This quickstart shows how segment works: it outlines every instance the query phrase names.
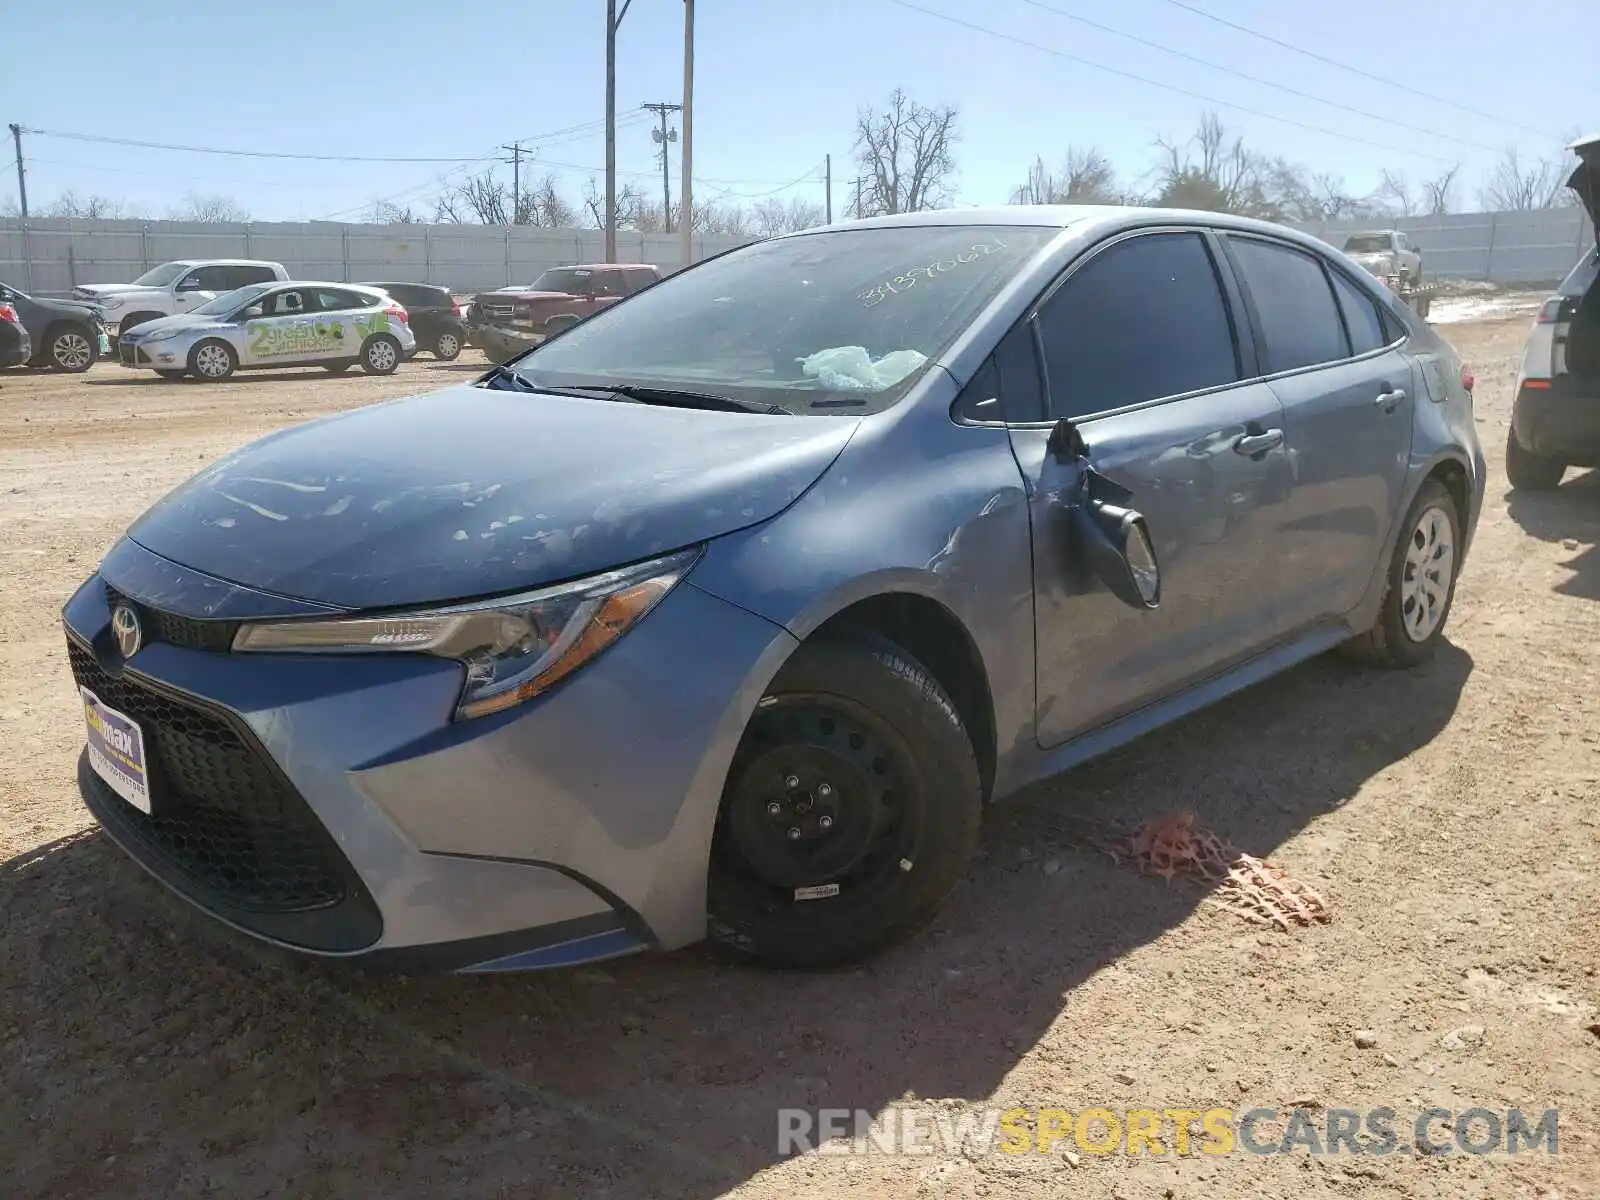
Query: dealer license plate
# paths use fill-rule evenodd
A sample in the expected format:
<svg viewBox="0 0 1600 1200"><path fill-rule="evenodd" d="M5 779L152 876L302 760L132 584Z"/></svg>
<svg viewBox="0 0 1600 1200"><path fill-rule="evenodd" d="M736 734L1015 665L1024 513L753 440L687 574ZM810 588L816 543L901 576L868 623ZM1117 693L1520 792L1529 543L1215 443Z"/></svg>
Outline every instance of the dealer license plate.
<svg viewBox="0 0 1600 1200"><path fill-rule="evenodd" d="M101 702L88 688L81 688L87 726L87 746L91 767L108 785L132 806L148 815L151 811L147 764L141 727L134 720Z"/></svg>

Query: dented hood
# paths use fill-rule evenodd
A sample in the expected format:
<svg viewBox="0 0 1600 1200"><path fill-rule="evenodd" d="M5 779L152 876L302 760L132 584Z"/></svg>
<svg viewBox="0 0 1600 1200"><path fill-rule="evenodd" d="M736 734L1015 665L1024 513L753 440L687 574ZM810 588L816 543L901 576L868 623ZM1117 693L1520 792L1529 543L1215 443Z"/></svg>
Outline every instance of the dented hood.
<svg viewBox="0 0 1600 1200"><path fill-rule="evenodd" d="M1567 181L1567 186L1574 191L1589 214L1595 229L1596 237L1600 240L1600 133L1574 141L1568 148L1579 156L1580 162Z"/></svg>
<svg viewBox="0 0 1600 1200"><path fill-rule="evenodd" d="M684 547L770 518L791 503L829 467L860 422L852 417L789 417L713 412L463 386L438 393L377 405L281 431L228 456L168 495L129 529L130 538L166 559L253 588L348 609L407 606L511 592L583 576Z"/></svg>

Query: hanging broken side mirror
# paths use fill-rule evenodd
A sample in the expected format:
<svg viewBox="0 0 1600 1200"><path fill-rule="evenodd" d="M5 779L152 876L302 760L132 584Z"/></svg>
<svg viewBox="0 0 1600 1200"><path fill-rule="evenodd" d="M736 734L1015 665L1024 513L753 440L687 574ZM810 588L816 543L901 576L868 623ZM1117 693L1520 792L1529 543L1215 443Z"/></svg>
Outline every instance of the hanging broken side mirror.
<svg viewBox="0 0 1600 1200"><path fill-rule="evenodd" d="M1096 473L1089 460L1089 447L1071 419L1061 419L1051 433L1048 450L1060 461L1077 461L1083 475L1078 502L1070 509L1073 532L1086 566L1117 598L1135 608L1154 611L1160 604L1160 568L1145 518L1134 509L1109 503L1094 494L1097 484L1119 490Z"/></svg>

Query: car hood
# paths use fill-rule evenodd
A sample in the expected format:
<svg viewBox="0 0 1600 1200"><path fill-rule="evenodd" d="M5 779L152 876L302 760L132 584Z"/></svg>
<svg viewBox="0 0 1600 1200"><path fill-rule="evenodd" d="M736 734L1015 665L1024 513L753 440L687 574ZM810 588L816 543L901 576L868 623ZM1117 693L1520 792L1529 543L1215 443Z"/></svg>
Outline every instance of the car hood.
<svg viewBox="0 0 1600 1200"><path fill-rule="evenodd" d="M464 386L329 417L271 435L219 461L163 499L128 530L133 541L170 560L251 588L347 609L407 606L511 592L583 576L667 552L763 521L785 509L829 467L860 422L850 417L785 417L704 411Z"/></svg>
<svg viewBox="0 0 1600 1200"><path fill-rule="evenodd" d="M1575 192L1588 213L1595 228L1596 237L1600 240L1600 133L1576 140L1568 148L1579 156L1580 162L1567 181L1567 186Z"/></svg>
<svg viewBox="0 0 1600 1200"><path fill-rule="evenodd" d="M552 291L500 291L479 294L478 300L497 300L502 303L508 301L554 301L575 299L571 293Z"/></svg>
<svg viewBox="0 0 1600 1200"><path fill-rule="evenodd" d="M147 340L152 334L163 331L201 329L211 329L229 326L231 323L217 317L192 314L174 315L156 318L141 323L128 333L130 340Z"/></svg>
<svg viewBox="0 0 1600 1200"><path fill-rule="evenodd" d="M74 286L74 293L89 297L121 296L135 293L144 293L162 290L130 283L122 284L82 284Z"/></svg>

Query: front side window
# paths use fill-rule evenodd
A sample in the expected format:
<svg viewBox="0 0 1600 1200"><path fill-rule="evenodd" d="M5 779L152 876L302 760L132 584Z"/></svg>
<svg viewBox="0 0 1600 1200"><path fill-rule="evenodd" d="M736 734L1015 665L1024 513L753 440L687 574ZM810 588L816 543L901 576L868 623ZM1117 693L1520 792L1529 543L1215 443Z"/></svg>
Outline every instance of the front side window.
<svg viewBox="0 0 1600 1200"><path fill-rule="evenodd" d="M519 373L544 386L597 386L625 383L713 392L752 402L776 403L800 412L857 414L884 408L901 398L934 357L947 348L1021 268L1059 233L1059 228L963 226L903 226L829 231L754 243L671 276L622 303L608 308L513 362Z"/></svg>
<svg viewBox="0 0 1600 1200"><path fill-rule="evenodd" d="M1230 243L1253 304L1264 342L1262 349L1263 369L1268 374L1342 360L1350 354L1338 308L1321 263L1308 253L1287 246L1251 238L1230 237Z"/></svg>
<svg viewBox="0 0 1600 1200"><path fill-rule="evenodd" d="M1041 308L1038 317L1052 417L1078 417L1234 382L1240 375L1233 331L1215 266L1203 236L1195 232L1140 235L1107 247L1078 269Z"/></svg>

